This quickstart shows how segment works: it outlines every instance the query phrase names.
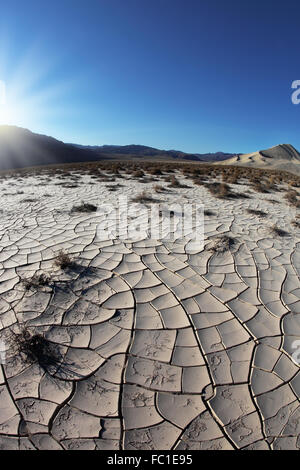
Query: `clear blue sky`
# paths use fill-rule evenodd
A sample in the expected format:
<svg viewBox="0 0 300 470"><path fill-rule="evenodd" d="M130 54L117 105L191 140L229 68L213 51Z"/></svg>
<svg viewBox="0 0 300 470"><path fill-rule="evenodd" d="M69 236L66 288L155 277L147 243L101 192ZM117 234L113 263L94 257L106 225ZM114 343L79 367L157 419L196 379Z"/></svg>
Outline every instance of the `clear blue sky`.
<svg viewBox="0 0 300 470"><path fill-rule="evenodd" d="M290 143L300 149L300 107L291 103L291 82L300 78L299 32L300 6L299 0L279 2L271 0L62 0L49 2L37 0L1 2L0 37L0 80L5 81L7 93L6 112L8 123L15 124L71 142L86 144L142 144L168 149L173 148L189 152L248 152L282 143Z"/></svg>

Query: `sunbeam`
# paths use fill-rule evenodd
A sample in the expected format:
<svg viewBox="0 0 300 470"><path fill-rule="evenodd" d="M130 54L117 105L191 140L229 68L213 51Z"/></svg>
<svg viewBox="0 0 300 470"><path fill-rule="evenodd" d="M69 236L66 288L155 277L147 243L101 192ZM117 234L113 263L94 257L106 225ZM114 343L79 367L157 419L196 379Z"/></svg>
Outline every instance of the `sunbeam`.
<svg viewBox="0 0 300 470"><path fill-rule="evenodd" d="M60 114L66 114L68 110L65 105L65 100L63 108L61 105L63 99L72 88L74 84L74 80L59 81L56 76L53 80L53 73L56 69L56 64L52 61L45 62L38 51L36 47L33 47L17 61L12 62L8 57L7 50L5 55L1 55L0 66L0 125L12 125L29 128L41 129L44 122L46 128L49 117L54 116L59 119Z"/></svg>

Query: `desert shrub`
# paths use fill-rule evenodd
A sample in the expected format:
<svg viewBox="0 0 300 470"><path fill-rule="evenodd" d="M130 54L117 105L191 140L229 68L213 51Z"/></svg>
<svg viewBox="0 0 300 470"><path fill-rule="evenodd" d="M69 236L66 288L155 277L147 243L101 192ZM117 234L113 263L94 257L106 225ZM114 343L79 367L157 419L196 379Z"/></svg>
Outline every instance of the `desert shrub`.
<svg viewBox="0 0 300 470"><path fill-rule="evenodd" d="M33 203L38 201L38 199L32 198L26 198L22 200L22 202L27 203Z"/></svg>
<svg viewBox="0 0 300 470"><path fill-rule="evenodd" d="M291 225L297 228L300 228L300 221L295 219L295 221L294 219L291 223Z"/></svg>
<svg viewBox="0 0 300 470"><path fill-rule="evenodd" d="M264 182L260 181L254 181L252 187L255 192L264 193L265 193L269 192L268 188Z"/></svg>
<svg viewBox="0 0 300 470"><path fill-rule="evenodd" d="M273 204L280 204L280 202L278 200L274 199L267 199L265 200Z"/></svg>
<svg viewBox="0 0 300 470"><path fill-rule="evenodd" d="M280 228L275 224L270 227L270 231L273 235L277 235L281 237L287 236L288 234L288 232Z"/></svg>
<svg viewBox="0 0 300 470"><path fill-rule="evenodd" d="M58 366L61 361L61 357L55 344L48 341L45 337L40 334L31 333L28 329L24 328L20 333L13 333L13 336L11 340L12 344L12 348L15 354L19 354L26 362L39 364L44 370L48 371L49 367Z"/></svg>
<svg viewBox="0 0 300 470"><path fill-rule="evenodd" d="M236 242L235 238L232 237L228 235L223 235L219 237L216 237L213 241L213 245L208 249L214 253L223 253L227 251L230 251L234 246Z"/></svg>
<svg viewBox="0 0 300 470"><path fill-rule="evenodd" d="M23 279L22 282L26 290L30 290L32 288L36 288L49 285L50 279L49 275L45 273L41 273L39 274L35 273L32 277L27 279Z"/></svg>
<svg viewBox="0 0 300 470"><path fill-rule="evenodd" d="M211 216L215 215L215 212L211 210L207 209L208 210L204 210L204 215L207 216Z"/></svg>
<svg viewBox="0 0 300 470"><path fill-rule="evenodd" d="M254 215L261 217L266 217L267 215L267 213L261 210L256 209L252 209L250 208L246 210L249 214Z"/></svg>
<svg viewBox="0 0 300 470"><path fill-rule="evenodd" d="M81 176L89 174L97 174L101 177L101 172L115 174L120 171L130 174L134 171L140 169L146 172L150 171L159 174L177 171L184 171L185 175L202 176L208 179L219 177L223 174L228 178L223 182L228 183L236 178L249 180L265 181L264 185L268 185L268 178L274 176L274 180L275 184L287 184L292 183L294 187L300 187L300 177L283 170L275 170L237 166L232 165L203 163L183 161L173 161L159 162L143 161L139 160L138 164L133 160L125 160L122 155L122 161L103 160L95 162L84 162L53 165L38 168L24 168L16 170L7 170L1 174L1 181L8 181L12 175L15 178L22 178L23 184L27 178L34 176L44 176L52 180L59 176L64 176L60 183L67 182L66 178L73 178L74 174Z"/></svg>
<svg viewBox="0 0 300 470"><path fill-rule="evenodd" d="M156 175L162 175L162 171L158 168L151 168L149 171L150 174L155 176Z"/></svg>
<svg viewBox="0 0 300 470"><path fill-rule="evenodd" d="M269 177L268 175L266 182L266 186L268 190L277 190L277 186L278 180L276 176L277 175L270 175Z"/></svg>
<svg viewBox="0 0 300 470"><path fill-rule="evenodd" d="M195 185L199 185L200 186L204 184L206 180L206 178L202 176L197 176L193 177L193 182Z"/></svg>
<svg viewBox="0 0 300 470"><path fill-rule="evenodd" d="M114 192L118 190L118 187L120 187L120 185L107 185L106 188L107 189L111 192Z"/></svg>
<svg viewBox="0 0 300 470"><path fill-rule="evenodd" d="M97 211L98 207L92 204L88 203L86 203L82 202L81 204L77 206L73 206L71 210L71 213L78 212L93 212Z"/></svg>
<svg viewBox="0 0 300 470"><path fill-rule="evenodd" d="M225 171L224 169L221 173L221 180L224 182L227 180L228 176L226 169Z"/></svg>
<svg viewBox="0 0 300 470"><path fill-rule="evenodd" d="M228 184L238 184L238 178L237 174L233 173L233 174L228 176L225 181L227 181Z"/></svg>
<svg viewBox="0 0 300 470"><path fill-rule="evenodd" d="M152 197L152 196L147 193L145 192L147 191L143 191L143 192L136 196L132 198L132 202L139 203L145 203L150 202L148 203L159 202L153 198Z"/></svg>
<svg viewBox="0 0 300 470"><path fill-rule="evenodd" d="M64 270L68 268L73 266L74 263L73 263L72 259L69 254L68 254L62 250L60 250L54 262L55 266L57 266Z"/></svg>
<svg viewBox="0 0 300 470"><path fill-rule="evenodd" d="M289 204L298 208L300 207L300 202L298 198L298 194L297 191L293 190L289 190L289 191L285 193L284 197Z"/></svg>
<svg viewBox="0 0 300 470"><path fill-rule="evenodd" d="M143 171L141 169L134 171L132 174L132 176L136 178L140 178L144 176L145 175Z"/></svg>
<svg viewBox="0 0 300 470"><path fill-rule="evenodd" d="M180 188L187 187L187 186L182 184L177 180L175 176L170 176L172 177L168 180L170 181L169 187L176 188Z"/></svg>
<svg viewBox="0 0 300 470"><path fill-rule="evenodd" d="M216 197L221 199L229 197L232 194L229 186L225 183L222 183L215 182L211 183L206 183L205 186L210 192L210 193Z"/></svg>
<svg viewBox="0 0 300 470"><path fill-rule="evenodd" d="M158 184L154 185L154 188L153 188L155 192L160 193L165 192L166 190L166 188Z"/></svg>

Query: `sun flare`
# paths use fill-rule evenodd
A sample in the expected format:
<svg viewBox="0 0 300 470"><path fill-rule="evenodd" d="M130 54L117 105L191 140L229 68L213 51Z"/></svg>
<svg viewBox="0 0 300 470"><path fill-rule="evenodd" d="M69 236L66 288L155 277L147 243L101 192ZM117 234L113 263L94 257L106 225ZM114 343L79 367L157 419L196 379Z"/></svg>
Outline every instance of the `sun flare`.
<svg viewBox="0 0 300 470"><path fill-rule="evenodd" d="M58 116L62 112L60 103L67 90L71 88L69 83L53 81L52 74L52 68L55 68L53 63L50 65L43 62L36 52L31 51L17 62L11 63L11 61L4 63L0 61L0 125L12 125L29 128L39 128L43 126L43 122L47 123L49 116Z"/></svg>

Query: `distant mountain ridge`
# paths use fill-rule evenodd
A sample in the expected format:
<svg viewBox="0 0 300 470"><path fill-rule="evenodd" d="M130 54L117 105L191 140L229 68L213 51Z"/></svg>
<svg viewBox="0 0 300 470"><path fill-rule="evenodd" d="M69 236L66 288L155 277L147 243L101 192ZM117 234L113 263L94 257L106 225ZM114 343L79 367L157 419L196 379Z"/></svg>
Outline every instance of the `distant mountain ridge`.
<svg viewBox="0 0 300 470"><path fill-rule="evenodd" d="M201 154L196 153L192 154L176 150L162 150L155 148L147 146L133 144L121 146L117 145L88 146L86 146L75 144L71 144L79 148L90 149L100 154L127 155L133 155L136 157L161 157L175 159L201 161L221 161L234 156L235 154L221 152Z"/></svg>
<svg viewBox="0 0 300 470"><path fill-rule="evenodd" d="M124 160L133 159L169 160L210 161L222 160L233 156L233 154L227 154L220 152L213 154L190 154L174 150L161 150L150 147L139 145L130 145L122 146L114 145L92 146L86 146L62 142L52 137L34 133L26 129L14 126L0 126L0 170L19 168L33 166L67 163L76 163L112 159Z"/></svg>
<svg viewBox="0 0 300 470"><path fill-rule="evenodd" d="M79 162L87 160L97 160L98 158L89 152L64 143L54 138L43 135L33 133L29 130L12 126L0 126L0 170L20 168L32 166Z"/></svg>
<svg viewBox="0 0 300 470"><path fill-rule="evenodd" d="M201 154L192 154L174 150L162 150L147 146L133 144L122 146L117 145L87 146L62 142L52 137L34 133L26 129L13 126L0 126L0 170L20 168L35 166L69 163L77 163L107 160L130 160L139 161L143 160L162 161L190 161L225 165L244 166L275 169L289 171L300 175L300 154L291 144L281 144L271 148L247 154L233 154L220 152Z"/></svg>

